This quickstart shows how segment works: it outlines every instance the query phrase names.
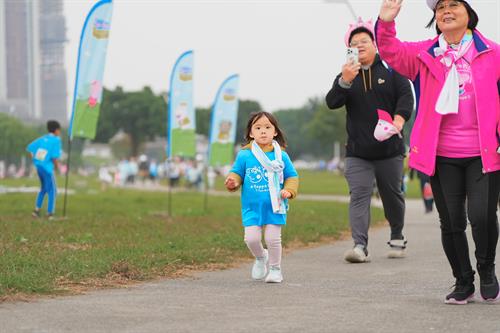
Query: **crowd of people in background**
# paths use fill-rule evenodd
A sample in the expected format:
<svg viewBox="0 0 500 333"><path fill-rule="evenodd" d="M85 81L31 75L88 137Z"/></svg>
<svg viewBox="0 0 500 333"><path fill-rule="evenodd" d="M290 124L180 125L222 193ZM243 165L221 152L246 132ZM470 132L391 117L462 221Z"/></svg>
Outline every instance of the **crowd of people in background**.
<svg viewBox="0 0 500 333"><path fill-rule="evenodd" d="M0 179L7 178L20 178L26 175L27 171L26 166L25 168L24 164L19 167L12 163L7 166L5 162L6 161L0 161Z"/></svg>
<svg viewBox="0 0 500 333"><path fill-rule="evenodd" d="M118 186L130 186L134 185L147 186L156 186L160 185L160 179L166 179L169 186L173 188L183 187L194 190L201 191L205 189L204 178L205 170L203 160L199 157L193 159L174 157L171 161L167 160L159 162L155 159L151 159L143 154L139 158L133 157L123 159L116 165L104 165L99 168L98 176L104 190L109 185ZM215 178L219 175L224 174L226 168L214 168L210 167L207 171L207 181L209 189L213 189L215 185Z"/></svg>

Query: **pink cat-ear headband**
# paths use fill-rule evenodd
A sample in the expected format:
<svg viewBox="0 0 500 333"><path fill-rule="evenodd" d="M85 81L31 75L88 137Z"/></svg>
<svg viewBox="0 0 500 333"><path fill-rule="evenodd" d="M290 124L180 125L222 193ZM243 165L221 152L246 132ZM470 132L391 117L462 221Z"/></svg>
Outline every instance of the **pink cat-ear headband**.
<svg viewBox="0 0 500 333"><path fill-rule="evenodd" d="M361 17L359 17L357 21L358 22L352 23L350 24L345 36L345 43L347 47L350 47L349 42L349 40L353 31L359 28L364 28L371 32L372 35L375 36L373 23L371 19L365 22L363 21Z"/></svg>

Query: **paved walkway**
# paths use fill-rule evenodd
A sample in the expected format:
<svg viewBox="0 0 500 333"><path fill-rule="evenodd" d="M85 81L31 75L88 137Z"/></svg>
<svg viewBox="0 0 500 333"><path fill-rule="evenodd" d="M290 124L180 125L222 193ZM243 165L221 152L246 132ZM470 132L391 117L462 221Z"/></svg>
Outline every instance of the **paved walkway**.
<svg viewBox="0 0 500 333"><path fill-rule="evenodd" d="M450 271L441 248L437 214L424 215L421 201L409 201L407 205L407 218L406 235L409 240L409 256L405 259L386 259L388 228L378 228L370 234L370 250L373 262L367 264L348 264L342 261L343 252L351 246L350 241L341 241L332 245L296 251L286 255L283 262L285 281L278 286L252 281L249 276L251 264L225 271L201 273L191 278L148 283L122 290L109 290L92 292L87 295L41 300L30 303L14 303L0 304L0 332L238 332L484 332L500 332L500 304L492 305L479 302L465 306L444 305L443 299L453 283Z"/></svg>

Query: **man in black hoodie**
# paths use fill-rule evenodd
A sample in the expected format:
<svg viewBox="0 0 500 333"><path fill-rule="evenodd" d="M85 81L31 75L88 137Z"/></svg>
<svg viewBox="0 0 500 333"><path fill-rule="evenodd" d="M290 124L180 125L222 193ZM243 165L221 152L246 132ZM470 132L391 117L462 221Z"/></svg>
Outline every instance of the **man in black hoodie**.
<svg viewBox="0 0 500 333"><path fill-rule="evenodd" d="M341 74L337 76L331 89L326 96L326 103L330 109L337 109L345 105L347 120L346 124L348 136L346 147L345 176L349 185L350 195L349 217L354 247L345 253L345 261L356 263L371 261L367 249L370 218L370 206L373 183L376 182L384 208L385 215L391 227L388 258L401 258L405 256L406 242L403 233L405 206L401 183L403 178L403 162L405 154L405 147L402 137L402 129L405 122L410 118L414 105L414 100L410 82L388 67L378 56L374 39L373 24L360 20L351 26L346 35L346 46L359 49L359 62L349 62L343 65ZM394 129L384 137L373 136L377 125L388 124L379 121L378 110L384 110L392 122L388 127Z"/></svg>

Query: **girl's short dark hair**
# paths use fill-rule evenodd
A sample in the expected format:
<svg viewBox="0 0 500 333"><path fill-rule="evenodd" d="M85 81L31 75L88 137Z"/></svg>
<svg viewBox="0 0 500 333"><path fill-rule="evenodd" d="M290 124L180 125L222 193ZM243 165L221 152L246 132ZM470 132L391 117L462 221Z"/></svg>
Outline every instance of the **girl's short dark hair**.
<svg viewBox="0 0 500 333"><path fill-rule="evenodd" d="M465 7L469 17L468 25L468 29L472 30L473 31L475 30L478 24L479 20L479 18L477 14L474 10L466 1L462 0L456 0L462 2L464 6ZM434 9L434 14L432 18L426 26L426 28L431 28L434 23L435 23L436 16L436 12ZM436 31L438 35L442 33L437 24L435 24Z"/></svg>
<svg viewBox="0 0 500 333"><path fill-rule="evenodd" d="M60 123L54 120L50 120L48 121L47 122L47 128L48 132L53 133L57 130L61 128Z"/></svg>
<svg viewBox="0 0 500 333"><path fill-rule="evenodd" d="M277 134L274 140L276 140L281 147L286 148L287 146L286 138L284 133L279 127L277 119L271 113L263 111L258 112L250 113L250 117L247 123L244 136L245 143L242 145L247 145L254 139L250 137L252 127L260 118L265 117L269 120L274 127Z"/></svg>

